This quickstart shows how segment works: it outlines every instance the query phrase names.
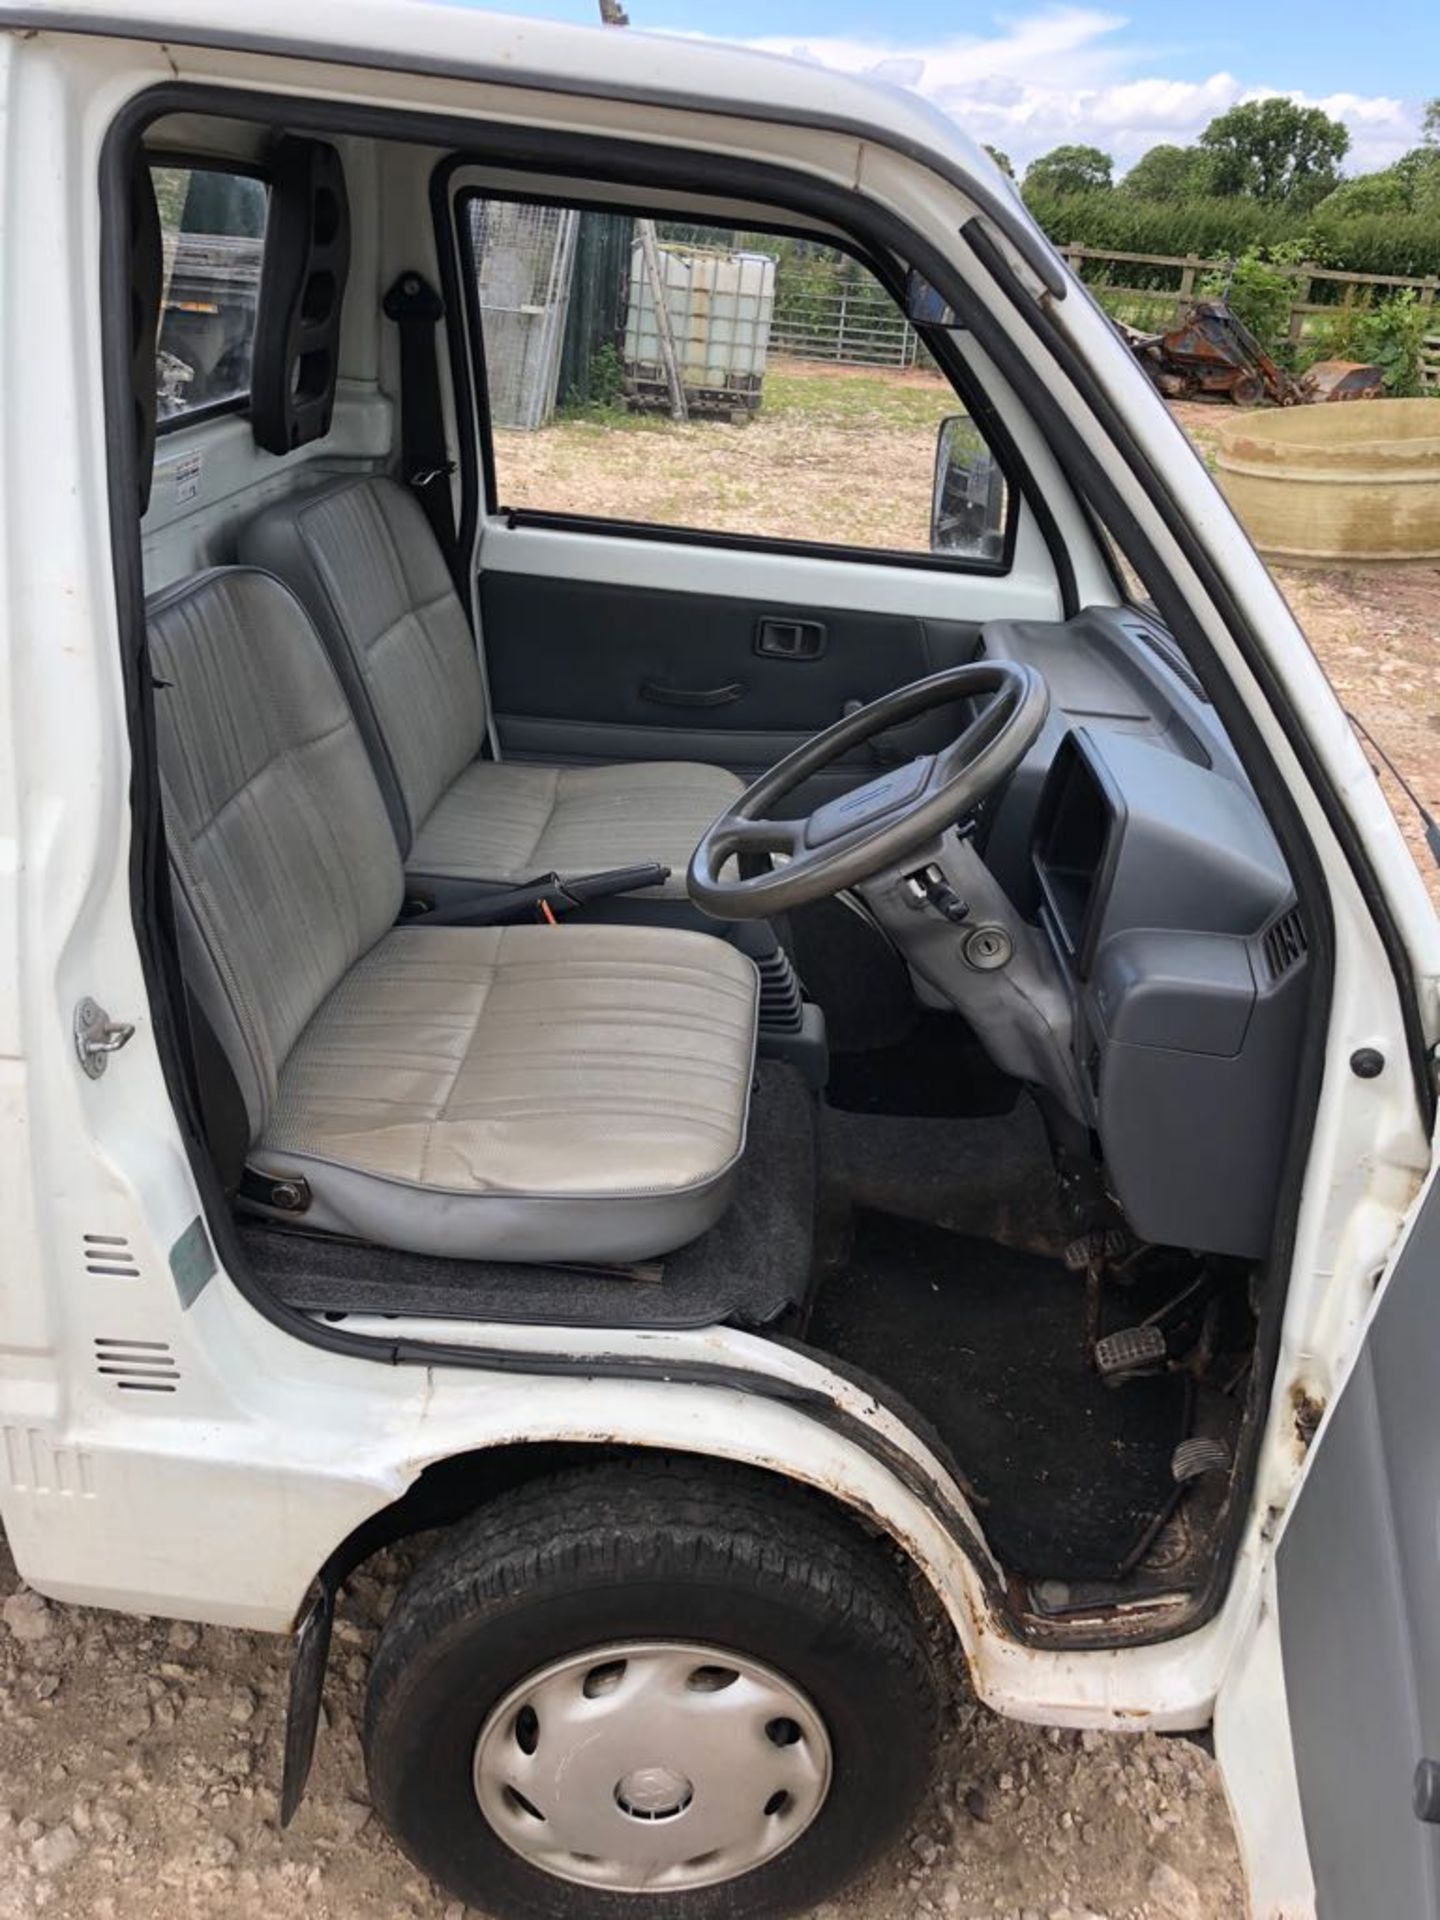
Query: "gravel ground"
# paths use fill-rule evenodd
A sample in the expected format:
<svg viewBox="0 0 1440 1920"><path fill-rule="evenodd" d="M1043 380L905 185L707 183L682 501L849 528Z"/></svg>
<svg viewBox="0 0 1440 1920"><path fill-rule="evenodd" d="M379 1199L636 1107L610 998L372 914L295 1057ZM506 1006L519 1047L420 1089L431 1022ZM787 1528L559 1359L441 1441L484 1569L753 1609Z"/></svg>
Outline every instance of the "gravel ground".
<svg viewBox="0 0 1440 1920"><path fill-rule="evenodd" d="M279 1831L277 1813L288 1664L287 1645L271 1637L51 1606L21 1586L2 1542L0 1549L0 1920L183 1920L443 1920L461 1920L465 1910L416 1873L370 1817L357 1729L369 1652L403 1569L391 1558L353 1581L338 1622L323 1731L308 1797L289 1832ZM816 1920L907 1920L931 1914L981 1920L1217 1920L1243 1911L1234 1846L1212 1762L1188 1740L1079 1734L1015 1726L973 1705L959 1684L931 1796L903 1846L862 1882L817 1911Z"/></svg>

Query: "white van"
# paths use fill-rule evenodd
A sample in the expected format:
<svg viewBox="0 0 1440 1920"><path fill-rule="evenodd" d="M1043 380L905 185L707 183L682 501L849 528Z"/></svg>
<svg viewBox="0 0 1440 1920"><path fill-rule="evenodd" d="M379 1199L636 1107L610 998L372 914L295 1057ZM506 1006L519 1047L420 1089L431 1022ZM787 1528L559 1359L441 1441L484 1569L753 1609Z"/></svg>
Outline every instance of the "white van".
<svg viewBox="0 0 1440 1920"><path fill-rule="evenodd" d="M1430 1193L1440 928L1376 780L1285 603L1128 349L976 147L911 97L804 66L696 44L377 0L75 0L4 7L0 751L0 1515L24 1579L54 1599L295 1635L284 1811L304 1792L337 1592L365 1556L410 1533L432 1539L376 1650L365 1731L372 1800L405 1850L458 1897L501 1916L770 1916L811 1905L893 1841L928 1776L938 1623L998 1712L1073 1727L1215 1731L1257 1916L1361 1920L1440 1913L1440 1610L1434 1605L1438 1212ZM657 324L655 365L625 367L626 303L640 287L658 315L687 258L744 256L786 262L829 259L954 388L932 453L857 414L848 483L783 458L785 435L687 414L685 328ZM581 474L512 411L520 379L542 418L595 385L598 457ZM716 448L748 448L746 484L685 491ZM780 392L756 338L721 361Z"/></svg>

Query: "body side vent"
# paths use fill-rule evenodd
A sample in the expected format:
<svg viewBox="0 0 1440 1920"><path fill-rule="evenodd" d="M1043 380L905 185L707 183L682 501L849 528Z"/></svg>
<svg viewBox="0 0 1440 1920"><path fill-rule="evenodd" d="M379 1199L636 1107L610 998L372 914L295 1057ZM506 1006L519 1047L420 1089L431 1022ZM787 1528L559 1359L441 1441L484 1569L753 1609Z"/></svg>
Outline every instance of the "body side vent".
<svg viewBox="0 0 1440 1920"><path fill-rule="evenodd" d="M84 1259L86 1272L94 1276L136 1278L140 1277L140 1270L127 1238L123 1236L97 1233L85 1233L82 1238Z"/></svg>
<svg viewBox="0 0 1440 1920"><path fill-rule="evenodd" d="M129 1340L114 1338L96 1338L95 1345L97 1373L111 1381L119 1390L170 1393L176 1391L181 1376L169 1344L162 1341Z"/></svg>
<svg viewBox="0 0 1440 1920"><path fill-rule="evenodd" d="M1262 950L1270 982L1278 981L1304 959L1308 949L1308 939L1298 906L1283 913L1262 935Z"/></svg>

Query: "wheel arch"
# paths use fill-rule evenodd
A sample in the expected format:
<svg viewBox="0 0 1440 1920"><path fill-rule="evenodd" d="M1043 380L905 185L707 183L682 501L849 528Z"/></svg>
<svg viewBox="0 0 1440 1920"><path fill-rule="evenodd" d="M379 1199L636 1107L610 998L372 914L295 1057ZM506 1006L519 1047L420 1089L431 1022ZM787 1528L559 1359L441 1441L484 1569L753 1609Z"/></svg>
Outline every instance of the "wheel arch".
<svg viewBox="0 0 1440 1920"><path fill-rule="evenodd" d="M973 1677L978 1639L999 1628L994 1615L1001 1588L978 1531L966 1541L931 1511L929 1530L907 1523L904 1507L924 1501L920 1488L897 1479L886 1462L866 1462L874 1470L863 1478L846 1470L844 1455L853 1445L841 1436L825 1434L833 1470L822 1472L805 1460L786 1459L738 1444L725 1450L636 1434L536 1434L439 1453L422 1465L405 1491L352 1529L317 1572L317 1580L336 1568L336 1586L376 1554L416 1534L457 1524L516 1486L582 1466L630 1457L669 1458L693 1462L697 1468L740 1472L787 1485L840 1515L857 1533L885 1542L903 1561L916 1589L949 1620ZM893 1500L878 1499L880 1475L891 1481ZM922 1536L930 1530L943 1537L948 1553ZM962 1561L969 1579L954 1577Z"/></svg>
<svg viewBox="0 0 1440 1920"><path fill-rule="evenodd" d="M317 1571L299 1619L292 1664L281 1801L282 1824L288 1824L303 1797L318 1723L336 1598L345 1580L376 1553L420 1532L456 1524L519 1484L581 1464L636 1456L667 1457L758 1476L804 1490L858 1532L883 1541L904 1563L919 1612L938 1609L948 1622L976 1693L986 1697L984 1644L1012 1643L1001 1627L1004 1588L963 1493L933 1478L918 1455L873 1433L871 1446L823 1421L809 1408L760 1399L750 1404L746 1419L725 1418L731 1407L708 1408L714 1421L701 1444L688 1436L701 1428L693 1399L689 1421L647 1423L639 1407L627 1430L547 1431L538 1417L528 1433L502 1435L487 1444L464 1443L412 1459L413 1475L401 1494L375 1509L340 1541Z"/></svg>

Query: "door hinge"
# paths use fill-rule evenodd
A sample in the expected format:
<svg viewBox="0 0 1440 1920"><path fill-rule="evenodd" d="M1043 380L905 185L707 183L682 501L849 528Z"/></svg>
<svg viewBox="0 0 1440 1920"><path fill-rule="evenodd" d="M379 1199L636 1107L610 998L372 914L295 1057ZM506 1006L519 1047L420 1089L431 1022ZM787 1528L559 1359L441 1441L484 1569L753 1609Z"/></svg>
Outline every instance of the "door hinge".
<svg viewBox="0 0 1440 1920"><path fill-rule="evenodd" d="M104 1075L110 1055L122 1049L135 1033L134 1023L112 1021L105 1009L87 996L79 1002L75 1010L73 1022L73 1036L78 1058L85 1073L94 1080Z"/></svg>

